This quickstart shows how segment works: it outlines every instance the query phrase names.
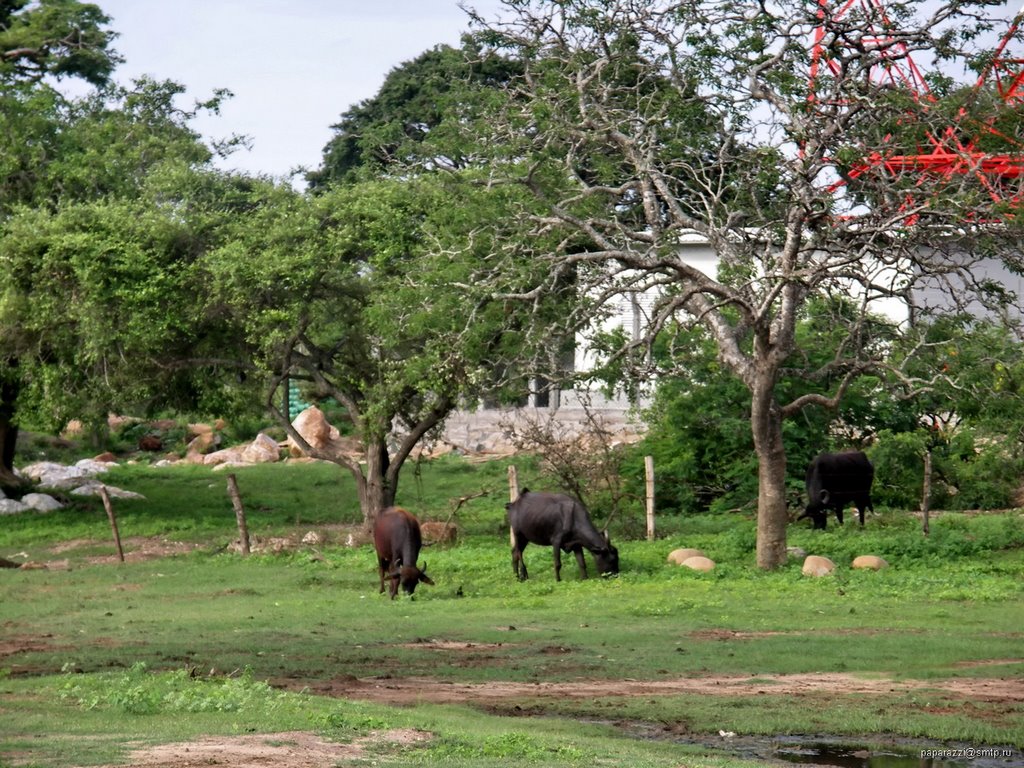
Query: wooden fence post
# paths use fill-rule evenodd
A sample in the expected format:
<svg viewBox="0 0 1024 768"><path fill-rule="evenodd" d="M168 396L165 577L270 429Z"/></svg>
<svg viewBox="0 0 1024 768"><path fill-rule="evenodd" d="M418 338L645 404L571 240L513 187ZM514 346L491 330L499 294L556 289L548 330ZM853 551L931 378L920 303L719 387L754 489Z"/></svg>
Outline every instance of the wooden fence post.
<svg viewBox="0 0 1024 768"><path fill-rule="evenodd" d="M508 470L508 474L509 494L510 502L514 502L519 495L517 469L515 465L509 465ZM512 529L510 525L509 533L510 546L515 547L515 537Z"/></svg>
<svg viewBox="0 0 1024 768"><path fill-rule="evenodd" d="M924 473L922 502L923 534L928 535L930 531L929 521L932 471L932 453L930 449L927 449L924 458Z"/></svg>
<svg viewBox="0 0 1024 768"><path fill-rule="evenodd" d="M111 500L106 486L100 484L99 491L108 519L110 523L115 544L120 562L125 562L125 559L121 542L117 523Z"/></svg>
<svg viewBox="0 0 1024 768"><path fill-rule="evenodd" d="M645 456L644 461L645 467L646 507L647 541L653 541L655 534L655 492L654 463L653 456Z"/></svg>
<svg viewBox="0 0 1024 768"><path fill-rule="evenodd" d="M241 545L241 551L243 555L250 555L250 545L244 509L237 483L236 476L229 473L227 481L227 488L235 512Z"/></svg>

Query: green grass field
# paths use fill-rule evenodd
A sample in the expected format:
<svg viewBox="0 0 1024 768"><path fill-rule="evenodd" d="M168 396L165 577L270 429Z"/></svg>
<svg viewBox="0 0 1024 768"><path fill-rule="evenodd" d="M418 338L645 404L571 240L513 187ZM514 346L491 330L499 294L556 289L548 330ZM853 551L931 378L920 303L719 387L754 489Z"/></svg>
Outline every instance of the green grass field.
<svg viewBox="0 0 1024 768"><path fill-rule="evenodd" d="M400 502L423 519L447 520L458 498L488 491L458 508L459 544L427 548L420 554L437 586L420 586L414 600L379 595L373 548L344 542L360 521L351 481L335 467L319 464L261 466L237 471L253 538L288 537L294 544L244 558L228 546L237 534L223 474L203 467L121 467L105 481L144 494L145 500L114 500L129 562L117 564L100 500L85 498L54 514L6 516L0 525L0 558L51 563L51 570L0 570L0 766L128 765L130 751L149 745L264 734L310 733L353 754L331 758L324 765L547 765L711 766L757 762L737 756L736 745L764 744L773 738L812 736L912 751L928 744L1004 748L1024 765L1024 518L1019 511L937 517L927 538L910 515L886 511L865 526L817 532L793 523L789 543L837 561L837 573L817 580L801 575L799 560L769 574L754 568L754 520L740 515L661 518L656 542L633 538L643 521L624 518L611 526L624 569L618 578L579 580L571 556L555 584L549 550L527 548L531 579L519 584L512 575L504 513L506 464L444 459L406 474ZM681 545L701 548L719 564L711 574L700 574L665 563L668 552ZM853 571L848 564L858 554L881 554L891 566L879 572ZM523 464L521 483L544 487L531 465ZM300 543L309 530L320 534L320 544Z"/></svg>

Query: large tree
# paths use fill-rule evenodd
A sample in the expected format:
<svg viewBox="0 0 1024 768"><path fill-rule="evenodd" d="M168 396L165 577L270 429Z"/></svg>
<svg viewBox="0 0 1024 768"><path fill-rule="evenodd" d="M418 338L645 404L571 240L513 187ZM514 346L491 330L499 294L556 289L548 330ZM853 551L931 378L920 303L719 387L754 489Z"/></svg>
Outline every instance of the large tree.
<svg viewBox="0 0 1024 768"><path fill-rule="evenodd" d="M62 100L45 79L78 78L95 85L105 84L119 58L110 45L115 34L106 27L109 20L96 5L70 0L59 2L51 0L34 3L29 0L3 0L0 4L0 130L5 138L0 151L0 224L12 206L34 201L39 195L38 173L56 157L53 147L60 140L61 124L59 113ZM6 345L0 348L0 485L17 483L13 473L14 453L18 431L16 414L21 372L17 350Z"/></svg>
<svg viewBox="0 0 1024 768"><path fill-rule="evenodd" d="M471 103L481 95L497 93L519 69L513 61L495 56L483 56L468 43L466 50L440 45L397 67L389 73L376 95L348 108L333 127L334 135L324 148L321 167L307 175L312 190L321 190L332 184L385 174L389 169L404 169L410 165L421 165L429 159L433 165L450 168L465 167L473 162L473 142L445 143L437 139L436 130L453 119L464 120L471 110ZM422 150L424 142L432 147L426 156Z"/></svg>
<svg viewBox="0 0 1024 768"><path fill-rule="evenodd" d="M695 0L634 3L617 0L508 1L505 21L482 27L479 39L523 64L523 74L509 89L505 111L493 119L492 146L508 150L495 161L495 175L523 183L545 211L534 219L537 232L561 233L563 246L550 251L509 243L508 264L530 256L549 264L550 285L562 285L569 274L582 293L604 299L647 290L659 296L638 345L650 344L667 328L699 322L713 339L720 362L742 382L750 399L750 426L759 469L757 564L773 569L786 560L786 457L782 423L811 406L836 407L857 376L886 364L885 347L876 343L872 312L884 299L910 300L918 277L958 274L971 286L972 266L983 257L1018 259L1016 237L996 204L965 176L862 172L872 153L894 152L940 134L949 115L899 85L882 84L872 72L905 63L910 52L954 56L984 29L984 4L953 2L944 5L891 2L883 19L878 4L854 5L842 16L819 4L785 0L773 4L733 5ZM796 333L801 314L813 296L852 296L856 310L838 312L828 320L845 339L824 365L805 345L816 343ZM720 261L716 276L684 261L677 243L687 233L702 235ZM785 371L816 386L789 400L779 385ZM813 51L827 52L829 68L808 86Z"/></svg>
<svg viewBox="0 0 1024 768"><path fill-rule="evenodd" d="M144 80L127 89L110 85L79 99L67 101L47 86L15 87L4 93L3 120L20 142L0 160L0 180L6 193L0 213L0 265L6 280L0 290L0 433L5 437L3 463L10 484L18 422L58 427L71 415L101 426L110 409L141 411L196 401L210 377L206 368L185 364L203 355L204 345L219 352L225 344L204 342L220 332L215 322L199 314L192 264L215 238L215 229L227 214L223 199L209 200L200 215L180 204L187 197L200 197L212 155L189 125L197 110L217 107L218 98L189 111L177 103L183 89L175 83Z"/></svg>
<svg viewBox="0 0 1024 768"><path fill-rule="evenodd" d="M487 270L486 258L495 248L483 225L508 203L514 188L485 189L454 179L427 177L340 185L317 196L303 196L279 188L237 221L237 233L208 258L212 303L226 308L232 323L245 330L249 357L264 388L266 406L297 444L312 456L337 463L353 474L367 523L395 501L401 469L416 447L437 431L451 411L496 388L495 371L509 370L508 360L520 354L529 325L529 307L492 299L480 274ZM361 456L352 456L331 445L311 445L291 424L296 415L284 407L289 382L298 382L307 396L317 401L333 400L346 414L361 445Z"/></svg>

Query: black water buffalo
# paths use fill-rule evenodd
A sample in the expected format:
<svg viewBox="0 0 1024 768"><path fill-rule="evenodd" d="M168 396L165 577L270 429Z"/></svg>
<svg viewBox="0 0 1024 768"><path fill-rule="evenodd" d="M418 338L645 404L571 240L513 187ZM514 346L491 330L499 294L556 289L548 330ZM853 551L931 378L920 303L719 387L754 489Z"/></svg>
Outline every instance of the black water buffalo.
<svg viewBox="0 0 1024 768"><path fill-rule="evenodd" d="M556 580L560 581L561 551L575 553L582 579L587 577L583 547L593 553L599 574L617 574L619 570L617 549L610 543L607 533L601 534L594 526L585 507L577 500L567 495L543 492L533 492L525 488L516 500L506 505L509 522L514 538L512 553L513 570L520 581L529 578L522 553L528 543L552 545Z"/></svg>
<svg viewBox="0 0 1024 768"><path fill-rule="evenodd" d="M426 564L421 571L416 564L422 543L419 521L412 515L402 508L390 507L381 512L374 523L373 534L378 563L380 579L380 593L384 592L385 573L390 580L390 597L394 600L400 583L405 592L412 595L418 583L435 584L425 573Z"/></svg>
<svg viewBox="0 0 1024 768"><path fill-rule="evenodd" d="M866 508L873 510L870 495L874 472L873 466L862 451L838 453L824 453L817 456L810 462L806 474L806 485L808 504L805 511L798 519L806 517L812 518L814 529L826 529L827 509L833 509L839 524L843 525L843 509L852 503L857 507L860 525L864 526L864 512Z"/></svg>

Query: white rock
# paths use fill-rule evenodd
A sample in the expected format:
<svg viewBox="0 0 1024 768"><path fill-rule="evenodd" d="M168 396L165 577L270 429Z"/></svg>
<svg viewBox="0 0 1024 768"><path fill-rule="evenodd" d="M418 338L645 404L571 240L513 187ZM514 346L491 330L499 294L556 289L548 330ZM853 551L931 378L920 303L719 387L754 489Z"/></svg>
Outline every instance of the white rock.
<svg viewBox="0 0 1024 768"><path fill-rule="evenodd" d="M134 499L144 499L144 496L135 492L128 491L112 486L105 486L108 494L111 498ZM92 483L75 488L70 491L71 494L81 496L99 496L101 483Z"/></svg>
<svg viewBox="0 0 1024 768"><path fill-rule="evenodd" d="M74 466L90 476L94 476L109 471L111 465L107 462L102 462L87 458L77 461Z"/></svg>
<svg viewBox="0 0 1024 768"><path fill-rule="evenodd" d="M4 498L6 499L0 499L0 515L8 515L21 513L31 508L19 501Z"/></svg>
<svg viewBox="0 0 1024 768"><path fill-rule="evenodd" d="M63 508L64 505L51 496L46 494L31 493L25 495L22 499L22 503L39 512L48 512Z"/></svg>

